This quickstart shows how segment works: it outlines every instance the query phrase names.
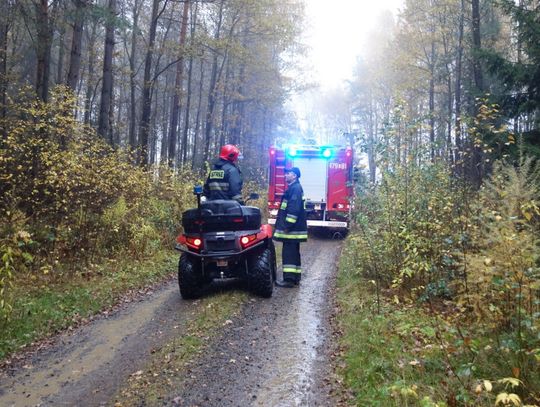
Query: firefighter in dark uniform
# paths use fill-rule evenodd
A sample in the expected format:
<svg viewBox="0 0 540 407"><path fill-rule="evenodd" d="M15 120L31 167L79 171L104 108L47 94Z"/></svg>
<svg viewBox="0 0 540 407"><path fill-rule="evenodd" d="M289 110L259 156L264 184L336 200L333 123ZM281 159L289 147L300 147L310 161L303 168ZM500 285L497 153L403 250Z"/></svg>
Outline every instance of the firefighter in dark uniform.
<svg viewBox="0 0 540 407"><path fill-rule="evenodd" d="M219 158L213 161L212 168L204 185L203 195L209 200L225 199L226 200L235 200L243 205L242 195L241 195L243 183L241 172L237 166L237 162L240 152L236 146L228 144L222 147L220 153Z"/></svg>
<svg viewBox="0 0 540 407"><path fill-rule="evenodd" d="M301 175L299 168L294 167L285 170L285 181L289 185L282 198L276 221L276 228L274 234L274 239L283 242L282 255L283 279L276 281L276 285L283 287L293 287L299 284L301 277L301 267L300 242L306 242L308 237L307 228L306 215L304 204L303 189L298 180Z"/></svg>

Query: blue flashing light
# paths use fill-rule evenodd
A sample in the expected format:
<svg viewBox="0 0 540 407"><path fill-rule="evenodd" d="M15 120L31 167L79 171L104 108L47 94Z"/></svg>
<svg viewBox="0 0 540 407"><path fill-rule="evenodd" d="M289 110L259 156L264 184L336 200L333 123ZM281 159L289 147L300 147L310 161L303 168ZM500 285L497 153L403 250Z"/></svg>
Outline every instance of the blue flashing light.
<svg viewBox="0 0 540 407"><path fill-rule="evenodd" d="M288 155L292 157L295 157L297 154L297 148L293 146L291 146L288 151Z"/></svg>
<svg viewBox="0 0 540 407"><path fill-rule="evenodd" d="M332 155L332 149L330 148L326 148L322 150L322 156L325 158L330 158Z"/></svg>
<svg viewBox="0 0 540 407"><path fill-rule="evenodd" d="M203 187L201 185L198 185L194 186L194 190L193 193L197 195L198 194L202 194L203 190Z"/></svg>

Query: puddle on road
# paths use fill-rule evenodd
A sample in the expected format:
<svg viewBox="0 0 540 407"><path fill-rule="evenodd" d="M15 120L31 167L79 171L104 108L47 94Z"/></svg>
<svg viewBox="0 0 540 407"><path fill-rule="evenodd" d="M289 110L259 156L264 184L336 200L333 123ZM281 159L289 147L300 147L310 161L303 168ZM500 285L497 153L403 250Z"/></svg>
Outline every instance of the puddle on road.
<svg viewBox="0 0 540 407"><path fill-rule="evenodd" d="M258 406L285 407L310 405L310 395L313 391L314 377L314 365L318 355L317 348L322 344L321 329L321 317L320 312L325 296L323 290L327 284L323 281L326 277L326 273L335 267L335 246L327 247L314 258L309 266L309 276L303 280L300 289L292 294L297 296L295 301L291 301L292 308L289 315L284 319L279 331L279 338L275 345L279 347L276 353L277 357L271 361L269 367L272 371L271 377L265 382L261 384L261 389L257 395L254 405Z"/></svg>

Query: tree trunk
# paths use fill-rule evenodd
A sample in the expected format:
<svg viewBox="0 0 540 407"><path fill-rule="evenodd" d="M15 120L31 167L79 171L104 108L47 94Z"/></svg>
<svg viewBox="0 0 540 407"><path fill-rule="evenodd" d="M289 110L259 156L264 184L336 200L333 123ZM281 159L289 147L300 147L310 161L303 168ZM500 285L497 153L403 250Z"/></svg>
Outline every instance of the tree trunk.
<svg viewBox="0 0 540 407"><path fill-rule="evenodd" d="M199 135L201 124L200 117L202 113L201 108L202 110L203 89L204 77L204 73L205 73L203 61L201 59L200 66L200 72L199 95L195 125L194 138L193 153L193 157L191 169L194 170L196 167L197 151L198 147Z"/></svg>
<svg viewBox="0 0 540 407"><path fill-rule="evenodd" d="M190 0L185 0L183 9L179 43L179 48L180 52L177 64L175 83L174 90L175 88L171 110L171 121L169 131L168 162L169 167L173 168L176 156L177 136L178 123L180 112L180 97L182 92L182 88L184 64L184 49L187 30L188 15L190 4Z"/></svg>
<svg viewBox="0 0 540 407"><path fill-rule="evenodd" d="M85 95L84 118L84 123L89 125L91 120L92 115L93 101L95 93L95 70L94 68L96 56L96 40L97 36L96 29L96 24L93 24L91 33L88 42L88 58L87 62L88 66L88 75L86 91Z"/></svg>
<svg viewBox="0 0 540 407"><path fill-rule="evenodd" d="M477 94L483 94L483 78L480 61L479 51L481 50L480 11L480 7L479 0L472 0L472 35L473 39L472 62L474 83ZM472 144L471 148L473 152L471 174L473 182L478 186L480 185L483 174L483 158L481 141L471 140ZM477 112L476 105L474 108L475 116Z"/></svg>
<svg viewBox="0 0 540 407"><path fill-rule="evenodd" d="M70 63L67 78L67 86L75 92L80 78L81 55L84 21L84 16L87 4L87 0L72 0L75 6L75 14L73 28L70 58Z"/></svg>
<svg viewBox="0 0 540 407"><path fill-rule="evenodd" d="M446 149L445 154L451 166L453 163L453 158L452 133L452 122L453 106L452 81L451 72L450 68L447 63L447 93L448 91L447 100L447 126L446 133Z"/></svg>
<svg viewBox="0 0 540 407"><path fill-rule="evenodd" d="M7 116L7 98L8 80L7 76L8 72L7 69L8 47L8 37L10 26L10 18L11 12L10 5L4 0L0 5L0 129L2 137L2 142L7 136L7 132L3 123Z"/></svg>
<svg viewBox="0 0 540 407"><path fill-rule="evenodd" d="M188 65L187 91L185 111L184 125L182 138L181 149L181 155L180 157L181 165L184 166L187 160L188 146L188 139L190 120L191 99L192 83L193 61L193 57L190 57Z"/></svg>
<svg viewBox="0 0 540 407"><path fill-rule="evenodd" d="M56 79L55 84L61 84L65 82L64 74L64 70L65 48L65 36L66 30L64 24L59 25L61 28L59 33L58 46L59 47L58 54L57 70L56 75Z"/></svg>
<svg viewBox="0 0 540 407"><path fill-rule="evenodd" d="M226 139L225 137L228 131L228 120L227 113L228 107L230 103L230 99L228 95L229 87L229 83L231 75L230 61L228 58L227 60L225 76L225 81L223 85L222 102L222 110L219 143L220 147L226 143Z"/></svg>
<svg viewBox="0 0 540 407"><path fill-rule="evenodd" d="M209 87L205 124L205 140L203 160L208 161L209 157L210 144L213 126L215 103L216 105L217 90L216 86L217 82L218 66L218 56L217 52L214 52ZM221 28L223 17L224 0L220 2L219 16L214 37L216 41L220 39Z"/></svg>
<svg viewBox="0 0 540 407"><path fill-rule="evenodd" d="M133 23L131 43L131 53L129 58L130 72L130 112L129 123L128 138L129 146L133 149L135 149L137 145L136 124L137 112L136 89L136 72L137 50L137 38L139 29L138 25L139 17L139 1L134 1L132 12Z"/></svg>
<svg viewBox="0 0 540 407"><path fill-rule="evenodd" d="M37 40L36 47L37 55L36 78L36 92L39 98L45 102L48 101L50 68L50 58L52 42L52 29L50 19L48 0L39 0L39 4L35 2L37 21Z"/></svg>
<svg viewBox="0 0 540 407"><path fill-rule="evenodd" d="M168 146L169 122L170 118L167 114L167 109L165 108L171 104L172 97L169 93L164 91L162 94L162 106L160 120L162 128L161 135L160 158L159 162L163 165L167 165L168 161L172 159L173 163L175 161L175 157L168 157ZM171 89L172 75L166 75L165 89Z"/></svg>
<svg viewBox="0 0 540 407"><path fill-rule="evenodd" d="M182 151L181 160L182 166L186 165L188 150L188 138L190 121L191 99L192 86L193 68L193 64L194 58L191 52L188 65L187 91L184 126L181 147ZM190 30L190 35L192 42L195 34L195 30L197 18L198 9L198 5L196 2L195 7L193 13L192 11ZM194 154L191 159L194 160ZM194 144L197 140L193 140Z"/></svg>
<svg viewBox="0 0 540 407"><path fill-rule="evenodd" d="M429 95L429 124L430 154L431 162L434 162L435 156L435 76L435 42L433 41L431 42L430 65Z"/></svg>
<svg viewBox="0 0 540 407"><path fill-rule="evenodd" d="M376 179L376 172L375 149L375 140L376 118L376 113L374 110L373 96L371 94L369 95L370 101L369 107L368 134L368 146L367 150L368 158L368 165L370 177L370 183L374 186Z"/></svg>
<svg viewBox="0 0 540 407"><path fill-rule="evenodd" d="M109 0L108 11L108 16L106 26L106 33L104 53L102 88L98 128L98 133L102 138L107 138L109 131L109 116L111 108L111 103L113 87L113 71L112 73L113 63L114 39L116 8L116 0Z"/></svg>
<svg viewBox="0 0 540 407"><path fill-rule="evenodd" d="M462 102L461 97L462 68L463 48L464 22L465 4L465 0L461 0L461 4L459 20L457 53L456 60L455 87L455 137L456 149L454 159L456 165L456 169L459 175L463 175L462 172L462 154L463 150L461 132L461 106Z"/></svg>
<svg viewBox="0 0 540 407"><path fill-rule="evenodd" d="M472 57L473 61L473 74L476 91L481 94L483 91L483 76L480 61L480 57L478 53L481 49L481 32L480 11L480 7L479 0L472 0L472 26L473 48L473 53Z"/></svg>
<svg viewBox="0 0 540 407"><path fill-rule="evenodd" d="M139 125L139 132L141 145L140 156L140 162L141 166L148 166L149 130L151 116L152 98L152 92L153 82L151 79L151 75L153 56L156 34L158 18L159 0L153 0L152 13L149 34L148 48L145 60L145 66L143 83L142 106L141 119Z"/></svg>
<svg viewBox="0 0 540 407"><path fill-rule="evenodd" d="M115 145L115 135L114 137L115 130L113 125L114 123L114 115L115 97L115 93L111 92L110 102L110 106L109 110L107 127L108 129L108 140L110 145L114 147Z"/></svg>

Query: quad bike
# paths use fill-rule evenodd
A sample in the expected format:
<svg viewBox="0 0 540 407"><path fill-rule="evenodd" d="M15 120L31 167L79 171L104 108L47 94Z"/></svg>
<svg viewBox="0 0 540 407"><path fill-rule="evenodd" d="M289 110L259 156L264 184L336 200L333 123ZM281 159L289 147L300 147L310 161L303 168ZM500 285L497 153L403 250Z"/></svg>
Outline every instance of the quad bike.
<svg viewBox="0 0 540 407"><path fill-rule="evenodd" d="M272 239L272 227L267 224L261 225L261 210L251 206L244 206L233 200L217 200L201 202L202 187L196 186L193 193L197 195L197 208L188 210L182 214L182 224L185 232L178 236L176 249L182 252L179 263L178 277L181 296L185 299L198 298L202 288L216 279L239 278L247 282L247 286L254 294L267 298L271 297L276 276L276 260L275 249ZM258 194L252 194L249 199L258 199Z"/></svg>

